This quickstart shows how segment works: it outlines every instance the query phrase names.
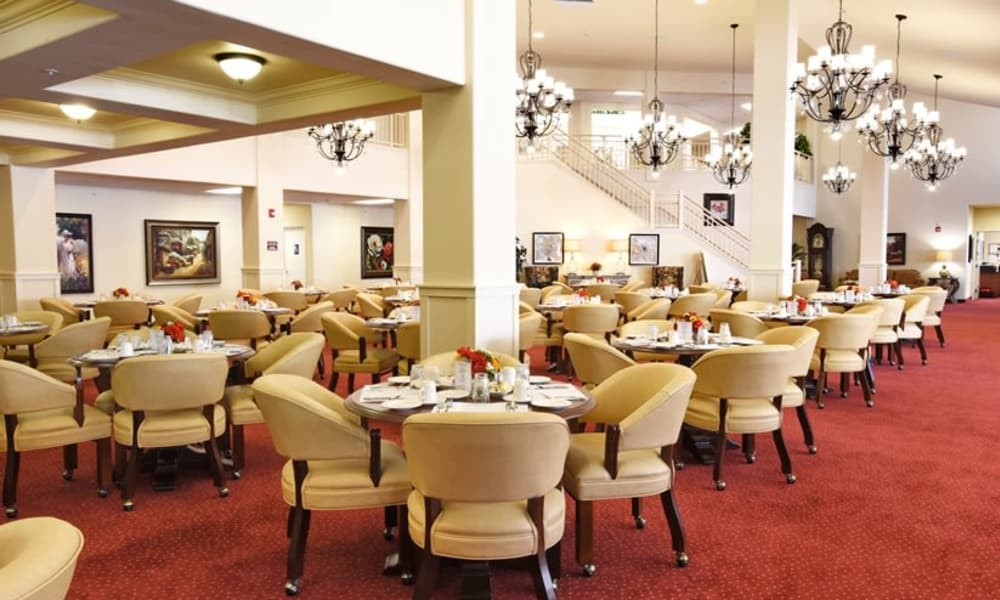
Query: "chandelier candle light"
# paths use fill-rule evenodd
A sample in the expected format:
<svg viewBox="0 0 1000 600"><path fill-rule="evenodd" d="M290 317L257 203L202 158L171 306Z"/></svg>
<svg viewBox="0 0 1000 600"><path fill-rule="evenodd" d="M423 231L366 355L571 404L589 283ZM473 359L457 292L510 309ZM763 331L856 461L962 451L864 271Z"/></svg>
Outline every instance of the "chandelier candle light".
<svg viewBox="0 0 1000 600"><path fill-rule="evenodd" d="M832 193L839 195L846 193L856 179L856 174L850 171L847 166L843 165L841 161L841 142L838 141L838 161L836 165L829 168L827 172L822 176L822 181Z"/></svg>
<svg viewBox="0 0 1000 600"><path fill-rule="evenodd" d="M704 162L712 171L714 178L721 184L732 188L745 182L749 178L752 162L752 154L748 141L740 139L740 135L735 126L735 72L736 50L736 30L739 24L731 24L733 35L732 47L731 96L731 125L727 140L722 148L715 147L704 158Z"/></svg>
<svg viewBox="0 0 1000 600"><path fill-rule="evenodd" d="M951 176L968 153L965 147L957 147L953 138L943 139L943 131L939 123L940 118L937 107L939 82L943 75L935 74L934 111L927 112L922 105L914 105L914 114L921 132L919 138L905 155L904 160L915 178L926 183L929 191L934 191L939 182Z"/></svg>
<svg viewBox="0 0 1000 600"><path fill-rule="evenodd" d="M528 49L519 56L521 74L516 84L515 132L517 137L526 139L526 151L533 154L535 139L547 135L557 126L561 115L567 114L574 98L574 90L561 81L555 81L542 67L542 56L532 48L532 2L529 0Z"/></svg>
<svg viewBox="0 0 1000 600"><path fill-rule="evenodd" d="M342 174L346 171L346 163L359 157L363 153L365 142L372 138L375 132L375 125L373 121L359 120L332 123L310 128L307 134L315 141L317 149L322 156L330 161L334 161L337 175Z"/></svg>
<svg viewBox="0 0 1000 600"><path fill-rule="evenodd" d="M892 67L889 61L875 62L875 47L870 45L863 46L860 54L850 54L848 48L852 35L852 26L843 20L843 0L839 1L839 19L825 31L828 45L819 48L816 55L810 57L805 65L799 63L796 68L796 78L789 90L800 97L805 113L814 120L829 124L829 130L835 139L839 139L844 123L857 119L866 113L883 87L888 85Z"/></svg>

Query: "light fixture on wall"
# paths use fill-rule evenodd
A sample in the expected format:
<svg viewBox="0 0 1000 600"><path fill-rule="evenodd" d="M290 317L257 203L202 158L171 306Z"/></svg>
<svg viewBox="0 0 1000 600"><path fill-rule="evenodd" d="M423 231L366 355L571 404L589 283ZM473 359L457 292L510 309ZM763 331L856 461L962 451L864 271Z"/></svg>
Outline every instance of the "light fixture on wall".
<svg viewBox="0 0 1000 600"><path fill-rule="evenodd" d="M937 261L942 263L942 266L939 272L939 278L950 278L951 276L948 270L948 263L952 261L953 255L951 251L947 250L936 250L935 257Z"/></svg>
<svg viewBox="0 0 1000 600"><path fill-rule="evenodd" d="M525 150L530 153L534 151L535 140L548 134L556 127L561 116L567 114L574 98L574 90L561 81L556 81L541 68L542 60L541 55L533 50L532 43L533 12L532 1L528 1L528 49L520 55L519 62L521 73L516 91L515 128L515 137L525 139Z"/></svg>
<svg viewBox="0 0 1000 600"><path fill-rule="evenodd" d="M911 149L904 155L904 160L914 177L926 183L929 191L934 191L939 182L953 175L958 166L964 159L967 153L966 148L956 146L953 138L943 139L943 131L939 123L940 118L937 106L939 82L943 75L935 74L934 111L926 111L922 106L914 105L914 112L921 131L920 136Z"/></svg>
<svg viewBox="0 0 1000 600"><path fill-rule="evenodd" d="M96 114L96 110L88 106L78 103L59 104L60 110L68 117L78 122L78 123L92 118Z"/></svg>
<svg viewBox="0 0 1000 600"><path fill-rule="evenodd" d="M264 58L256 55L239 52L216 53L213 57L226 75L240 83L241 85L257 76L266 62Z"/></svg>
<svg viewBox="0 0 1000 600"><path fill-rule="evenodd" d="M730 131L723 145L713 147L703 160L712 172L715 180L731 189L745 182L750 174L752 163L752 153L748 140L742 139L741 133L735 128L735 108L736 104L735 87L736 39L736 30L739 24L731 24L732 32L731 104L731 116Z"/></svg>
<svg viewBox="0 0 1000 600"><path fill-rule="evenodd" d="M883 87L888 85L892 66L888 60L876 63L874 46L864 45L860 54L850 54L848 47L852 36L852 26L843 20L843 0L839 0L839 19L826 30L827 45L819 48L816 55L811 56L805 64L799 63L796 68L796 76L790 91L797 94L802 102L805 113L814 120L829 124L829 131L838 139L845 123L857 119L866 113Z"/></svg>
<svg viewBox="0 0 1000 600"><path fill-rule="evenodd" d="M906 19L906 15L897 14L897 40L895 80L888 88L888 105L883 110L877 102L858 120L857 129L862 138L874 154L891 159L891 169L897 170L904 155L913 145L920 133L918 123L909 124L907 120L905 101L907 89L899 80L900 70L900 45L902 21ZM920 110L923 104L918 103L913 110Z"/></svg>
<svg viewBox="0 0 1000 600"><path fill-rule="evenodd" d="M608 241L608 248L610 251L618 253L618 274L625 274L625 259L624 261L625 254L628 250L628 239L616 239Z"/></svg>
<svg viewBox="0 0 1000 600"><path fill-rule="evenodd" d="M318 151L325 158L334 162L337 174L343 174L346 170L346 163L359 157L363 152L365 143L372 138L375 132L375 125L373 121L358 119L349 121L330 123L310 128L307 133L315 142Z"/></svg>
<svg viewBox="0 0 1000 600"><path fill-rule="evenodd" d="M658 0L654 0L654 27L655 31L654 42L654 83L653 98L649 104L649 109L637 134L628 135L625 141L636 161L650 168L650 177L654 179L659 178L659 170L674 160L686 139L682 132L675 116L666 116L663 111L664 107L658 96L658 44L659 40L658 29Z"/></svg>
<svg viewBox="0 0 1000 600"><path fill-rule="evenodd" d="M841 155L841 151L842 142L838 140L838 161L836 165L828 169L826 173L822 176L822 181L832 193L839 195L846 193L856 179L856 174L850 171L846 166L842 164Z"/></svg>

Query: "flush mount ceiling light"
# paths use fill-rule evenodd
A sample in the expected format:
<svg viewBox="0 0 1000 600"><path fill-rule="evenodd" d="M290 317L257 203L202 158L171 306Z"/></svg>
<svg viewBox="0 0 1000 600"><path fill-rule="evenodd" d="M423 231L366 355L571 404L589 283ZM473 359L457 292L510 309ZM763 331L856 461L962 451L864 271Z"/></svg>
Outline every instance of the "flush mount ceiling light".
<svg viewBox="0 0 1000 600"><path fill-rule="evenodd" d="M213 57L219 65L226 75L242 84L246 81L250 80L257 76L266 62L264 58L251 54L235 52L216 53Z"/></svg>
<svg viewBox="0 0 1000 600"><path fill-rule="evenodd" d="M96 110L88 106L77 103L71 104L60 104L59 107L64 114L68 117L79 122L87 120L94 116Z"/></svg>

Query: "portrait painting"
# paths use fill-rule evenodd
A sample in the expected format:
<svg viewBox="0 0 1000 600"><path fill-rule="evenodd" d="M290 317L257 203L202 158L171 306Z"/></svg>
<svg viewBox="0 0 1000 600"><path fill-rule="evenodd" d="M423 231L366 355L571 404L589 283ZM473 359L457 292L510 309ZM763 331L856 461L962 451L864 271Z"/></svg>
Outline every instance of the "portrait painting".
<svg viewBox="0 0 1000 600"><path fill-rule="evenodd" d="M218 283L220 279L218 248L219 223L214 222L172 221L145 220L145 241L147 285L181 285Z"/></svg>
<svg viewBox="0 0 1000 600"><path fill-rule="evenodd" d="M361 279L393 277L394 261L394 230L390 227L381 227L361 226Z"/></svg>
<svg viewBox="0 0 1000 600"><path fill-rule="evenodd" d="M91 214L56 213L57 251L58 270L60 278L60 290L61 294L86 293L94 293L93 260L93 229Z"/></svg>

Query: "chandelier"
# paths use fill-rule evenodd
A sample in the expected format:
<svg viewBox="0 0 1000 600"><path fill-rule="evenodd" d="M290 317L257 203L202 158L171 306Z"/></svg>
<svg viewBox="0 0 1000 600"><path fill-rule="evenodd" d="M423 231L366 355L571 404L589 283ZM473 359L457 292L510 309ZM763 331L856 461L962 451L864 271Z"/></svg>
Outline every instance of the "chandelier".
<svg viewBox="0 0 1000 600"><path fill-rule="evenodd" d="M645 116L637 135L628 135L625 140L632 153L635 160L650 168L650 177L654 179L659 178L659 169L667 165L674 160L686 139L682 133L674 115L665 116L663 112L663 104L658 97L658 0L654 0L655 11L654 64L654 97L649 104L649 112Z"/></svg>
<svg viewBox="0 0 1000 600"><path fill-rule="evenodd" d="M836 165L829 168L822 178L823 182L831 192L837 195L841 195L847 192L856 179L856 174L850 171L847 166L843 165L841 161L841 151L840 144L838 141L838 161Z"/></svg>
<svg viewBox="0 0 1000 600"><path fill-rule="evenodd" d="M858 120L857 130L874 154L891 159L891 169L896 170L905 153L911 148L921 133L918 124L908 125L905 106L906 86L899 82L900 64L900 46L901 24L907 17L897 13L897 43L895 80L888 88L888 105L883 111L877 101L866 114Z"/></svg>
<svg viewBox="0 0 1000 600"><path fill-rule="evenodd" d="M876 64L874 46L864 45L860 54L850 54L848 48L852 35L852 26L843 20L843 0L839 0L839 19L825 31L828 45L819 48L816 55L810 57L805 65L799 63L796 68L796 77L789 91L799 94L805 113L814 120L830 124L829 129L835 139L839 138L845 123L857 119L867 112L882 87L888 84L892 66L887 60Z"/></svg>
<svg viewBox="0 0 1000 600"><path fill-rule="evenodd" d="M704 158L704 162L712 171L714 178L721 184L732 188L745 182L749 176L752 163L752 154L748 142L740 139L740 135L735 128L735 71L736 49L736 30L739 24L730 24L733 33L732 54L731 113L731 127L727 140L722 148L715 147Z"/></svg>
<svg viewBox="0 0 1000 600"><path fill-rule="evenodd" d="M346 170L346 163L359 157L363 152L365 143L372 138L375 132L375 124L371 121L358 119L349 121L330 123L321 126L311 127L308 131L308 135L315 141L317 149L322 156L330 161L334 161L337 174L343 174Z"/></svg>
<svg viewBox="0 0 1000 600"><path fill-rule="evenodd" d="M568 87L561 81L556 81L541 68L542 62L541 55L533 50L532 45L532 0L529 1L528 49L519 56L521 74L516 91L515 130L517 138L526 138L526 149L529 153L533 152L535 139L547 135L558 123L560 117L568 112L574 98L573 88Z"/></svg>
<svg viewBox="0 0 1000 600"><path fill-rule="evenodd" d="M941 75L935 73L934 111L927 112L922 105L914 105L915 116L921 129L920 136L903 158L915 178L927 183L928 190L934 191L939 182L951 176L967 154L966 148L956 146L953 138L943 139L943 131L939 124L939 113L937 109L938 87Z"/></svg>

